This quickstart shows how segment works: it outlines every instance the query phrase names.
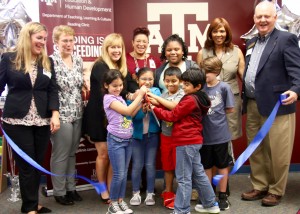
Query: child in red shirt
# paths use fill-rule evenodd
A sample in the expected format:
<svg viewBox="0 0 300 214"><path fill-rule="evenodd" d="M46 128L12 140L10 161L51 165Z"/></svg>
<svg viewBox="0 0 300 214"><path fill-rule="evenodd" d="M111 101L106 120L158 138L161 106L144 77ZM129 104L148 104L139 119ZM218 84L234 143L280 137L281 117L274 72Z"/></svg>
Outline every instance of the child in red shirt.
<svg viewBox="0 0 300 214"><path fill-rule="evenodd" d="M192 174L193 176L193 186L197 191L202 201L203 207L199 212L219 213L220 211L218 204L215 199L215 195L209 180L206 175L203 167L201 163L201 159L199 151L201 149L203 141L202 132L203 127L201 122L203 117L207 112L210 106L210 101L207 95L201 91L205 83L206 77L204 73L198 69L191 68L182 74L181 78L183 82L183 88L185 95L176 106L175 108L170 111L151 105L152 108L158 118L170 122L174 122L172 133L173 141L173 145L176 146L176 167L175 172L178 183L175 202L174 211L173 213L190 214L190 201L192 189Z"/></svg>

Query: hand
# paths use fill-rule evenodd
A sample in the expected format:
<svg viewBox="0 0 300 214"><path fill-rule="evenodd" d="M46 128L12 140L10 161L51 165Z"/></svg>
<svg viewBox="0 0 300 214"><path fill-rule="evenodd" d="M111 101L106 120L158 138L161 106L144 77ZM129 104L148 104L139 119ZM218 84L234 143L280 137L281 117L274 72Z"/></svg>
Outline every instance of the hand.
<svg viewBox="0 0 300 214"><path fill-rule="evenodd" d="M287 91L282 94L288 95L288 97L286 99L282 100L282 104L284 105L288 105L293 104L296 100L297 102L298 97L297 93L294 92L290 90Z"/></svg>
<svg viewBox="0 0 300 214"><path fill-rule="evenodd" d="M150 97L148 97L149 100L152 105L159 106L160 103L154 98ZM149 93L146 94L149 95Z"/></svg>
<svg viewBox="0 0 300 214"><path fill-rule="evenodd" d="M52 116L50 120L50 130L53 135L56 131L58 131L60 127L60 125L59 115L58 111L53 111L52 114Z"/></svg>
<svg viewBox="0 0 300 214"><path fill-rule="evenodd" d="M148 103L144 103L143 102L142 107L143 112L149 112L151 109L150 105L152 105Z"/></svg>
<svg viewBox="0 0 300 214"><path fill-rule="evenodd" d="M90 91L90 77L85 75L83 77L83 86L86 91Z"/></svg>
<svg viewBox="0 0 300 214"><path fill-rule="evenodd" d="M147 93L148 97L150 97L156 99L158 98L156 97L160 97L150 92Z"/></svg>
<svg viewBox="0 0 300 214"><path fill-rule="evenodd" d="M134 72L132 75L132 79L137 80L138 79L136 74Z"/></svg>
<svg viewBox="0 0 300 214"><path fill-rule="evenodd" d="M148 92L148 88L144 85L139 89L139 93L142 95L146 94Z"/></svg>

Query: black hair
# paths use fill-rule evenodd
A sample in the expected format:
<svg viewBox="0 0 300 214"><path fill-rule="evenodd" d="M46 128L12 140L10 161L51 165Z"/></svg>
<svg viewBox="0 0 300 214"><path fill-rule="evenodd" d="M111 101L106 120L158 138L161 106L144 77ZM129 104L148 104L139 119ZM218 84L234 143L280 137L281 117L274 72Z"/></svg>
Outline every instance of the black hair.
<svg viewBox="0 0 300 214"><path fill-rule="evenodd" d="M180 69L181 68L176 67L172 67L172 66L168 68L167 68L164 73L164 80L166 76L171 76L175 75L180 81L181 79L181 77L182 73Z"/></svg>
<svg viewBox="0 0 300 214"><path fill-rule="evenodd" d="M202 89L204 85L206 82L206 77L205 73L198 68L190 68L186 70L181 76L182 81L190 82L194 87L197 87L200 83Z"/></svg>
<svg viewBox="0 0 300 214"><path fill-rule="evenodd" d="M105 87L105 85L107 85L111 84L114 80L119 79L121 79L123 83L125 89L125 84L123 75L122 74L119 70L115 69L110 69L110 70L104 73L103 82L102 87L105 93L108 93L108 91Z"/></svg>
<svg viewBox="0 0 300 214"><path fill-rule="evenodd" d="M132 40L134 40L137 35L142 34L147 36L148 38L150 34L150 33L149 29L145 27L139 27L135 28L133 32L133 36Z"/></svg>
<svg viewBox="0 0 300 214"><path fill-rule="evenodd" d="M140 77L141 76L145 73L149 72L150 70L153 74L153 77L156 77L154 76L155 74L151 68L147 67L143 67L139 69L137 73L138 80Z"/></svg>
<svg viewBox="0 0 300 214"><path fill-rule="evenodd" d="M160 57L161 61L166 60L165 51L166 47L169 43L169 42L173 41L177 41L180 45L181 44L183 52L183 59L184 61L187 57L188 53L188 49L185 43L181 37L177 34L172 34L174 35L169 36L164 42L161 49L161 55Z"/></svg>

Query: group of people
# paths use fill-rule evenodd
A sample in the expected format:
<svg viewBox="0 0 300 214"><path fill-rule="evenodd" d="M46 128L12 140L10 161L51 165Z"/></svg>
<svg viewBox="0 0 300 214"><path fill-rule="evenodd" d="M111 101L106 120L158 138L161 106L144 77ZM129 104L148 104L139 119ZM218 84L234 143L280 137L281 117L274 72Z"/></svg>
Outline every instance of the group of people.
<svg viewBox="0 0 300 214"><path fill-rule="evenodd" d="M252 191L241 194L243 200L255 200L262 199L262 204L268 206L278 205L285 192L294 139L296 102L300 93L300 49L295 35L275 29L275 23L277 18L275 5L271 2L264 1L255 6L254 21L259 33L257 37L247 41L245 57L240 49L232 43L232 33L228 22L223 18L216 18L211 22L204 47L198 53L197 62L187 59L188 49L181 37L176 34L170 36L163 42L160 60L146 52L149 42L149 29L140 26L134 30L132 41L133 51L127 54L122 36L117 33L108 34L104 39L100 57L93 64L89 81L83 77L83 63L81 58L73 54L75 32L71 27L63 25L55 27L53 31L53 42L57 49L48 57L45 50L47 38L47 29L43 24L35 22L27 23L21 30L15 51L3 53L0 64L0 93L7 83L9 89L2 116L3 129L24 152L38 163L42 165L50 138L52 143L51 164L51 171L56 174L65 175L75 175L75 154L82 134L95 146L97 151L96 170L98 181L107 184L107 190L100 195L103 202L109 204L108 214L134 213L124 200L129 166L131 160L132 196L129 202L131 206L139 206L142 202L140 191L143 167L146 173L144 178L147 192L144 203L149 206L155 205L155 179L156 153L160 148L162 167L165 172L165 188L161 195L166 207L174 210L174 214L190 214L190 201L193 188L198 192L200 203L196 205L195 210L201 213L218 213L229 208L228 195L228 178L229 168L234 161L232 149L232 141L242 136L241 123L242 110L247 113L246 132L248 142L250 143L267 118L281 93L288 96L283 100L270 131L250 158ZM40 172L14 153L14 157L18 166L22 201L21 213L51 213L50 209L39 204L38 196ZM76 190L75 180L73 176L52 176L54 200L63 205L70 205L83 200ZM211 182L212 177L217 172L226 176L220 181L218 202ZM91 91L88 103L84 109L81 94L83 88ZM176 194L173 189L173 181L175 176L178 184ZM238 76L243 81L241 94L239 89Z"/></svg>

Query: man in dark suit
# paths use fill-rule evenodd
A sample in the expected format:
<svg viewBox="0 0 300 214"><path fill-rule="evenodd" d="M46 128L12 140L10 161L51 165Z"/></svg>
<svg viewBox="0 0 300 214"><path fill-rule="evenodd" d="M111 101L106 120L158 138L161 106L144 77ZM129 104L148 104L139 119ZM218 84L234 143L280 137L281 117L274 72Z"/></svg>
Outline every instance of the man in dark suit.
<svg viewBox="0 0 300 214"><path fill-rule="evenodd" d="M271 112L275 104L279 98L280 94L286 94L287 98L283 100L271 129L263 141L250 158L252 191L243 193L241 197L245 200L255 200L262 199L262 205L269 206L274 206L279 204L281 199L285 192L290 162L294 140L296 119L295 115L296 107L296 102L300 93L300 50L298 44L297 37L291 33L280 31L274 28L277 17L275 5L271 2L267 1L263 1L255 7L254 21L259 33L258 36L248 41L246 47L246 67L243 80L243 109L247 114L246 130L248 142L251 142Z"/></svg>

